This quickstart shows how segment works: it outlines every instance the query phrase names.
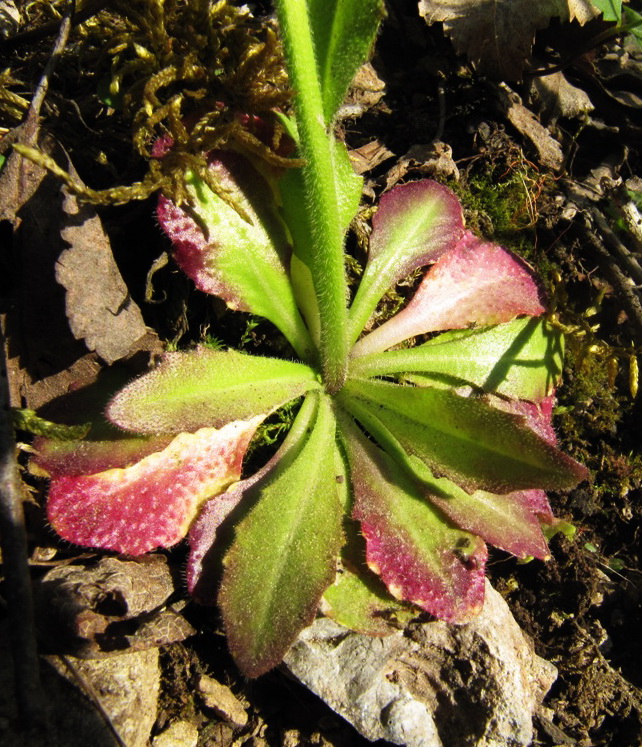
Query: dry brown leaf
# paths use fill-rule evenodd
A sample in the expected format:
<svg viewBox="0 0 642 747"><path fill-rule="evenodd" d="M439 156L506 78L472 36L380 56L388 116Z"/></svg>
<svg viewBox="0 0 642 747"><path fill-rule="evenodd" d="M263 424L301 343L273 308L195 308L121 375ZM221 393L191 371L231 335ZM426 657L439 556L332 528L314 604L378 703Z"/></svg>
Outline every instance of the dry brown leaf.
<svg viewBox="0 0 642 747"><path fill-rule="evenodd" d="M541 124L530 110L523 106L518 96L506 84L498 84L497 92L500 105L511 124L525 137L529 140L537 151L539 163L553 171L560 171L564 165L564 154L561 146L558 141L554 139L549 131Z"/></svg>
<svg viewBox="0 0 642 747"><path fill-rule="evenodd" d="M583 90L571 84L562 72L557 72L549 75L534 78L531 85L531 97L539 103L541 112L548 120L555 121L558 117L571 118L584 115L595 109L587 93Z"/></svg>
<svg viewBox="0 0 642 747"><path fill-rule="evenodd" d="M61 253L56 265L56 279L66 290L66 310L71 329L76 339L83 339L90 350L95 350L98 355L109 364L126 356L132 347L145 333L145 326L140 310L131 297L114 260L109 240L103 229L101 221L93 208L86 204L80 205L76 197L70 194L63 188L63 224L60 235L70 246Z"/></svg>
<svg viewBox="0 0 642 747"><path fill-rule="evenodd" d="M563 21L576 20L582 25L600 13L589 0L419 0L419 12L428 24L443 22L446 34L450 36L457 52L466 55L480 72L505 80L517 80L521 78L524 61L529 57L536 31L548 26L552 18L558 18Z"/></svg>
<svg viewBox="0 0 642 747"><path fill-rule="evenodd" d="M111 557L103 558L94 566L61 566L48 571L39 584L37 594L39 618L46 647L56 652L69 653L82 658L99 658L120 650L140 650L184 639L195 632L176 608L162 608L176 588L165 557L157 555L151 555L134 560L126 561Z"/></svg>
<svg viewBox="0 0 642 747"><path fill-rule="evenodd" d="M90 368L97 368L96 355L87 357L87 346L72 334L67 316L69 300L64 288L56 279L56 263L67 247L60 232L68 229L82 252L84 229L77 228L78 216L70 216L62 210L64 195L59 180L40 167L13 151L0 175L0 220L9 222L14 230L4 256L3 291L6 295L9 312L1 319L8 342L7 356L10 368L11 406L36 409L51 398L64 393L88 373L83 359L87 358ZM105 360L110 361L122 350L127 353L132 343L144 340L145 329L138 310L136 316L131 316L123 337L121 315L112 313L119 303L127 303L126 289L120 301L110 300L104 306L103 314L91 322L111 325L117 331L98 340L97 349ZM102 300L105 274L113 285L117 269L112 258L107 271L84 280L83 295ZM65 167L71 168L65 151L51 136L41 133L37 143L39 148ZM24 125L11 132L12 141L23 142L30 135ZM72 287L77 294L82 283L79 279ZM78 314L76 301L71 310L73 316ZM101 337L94 329L92 339ZM80 370L74 370L80 361Z"/></svg>

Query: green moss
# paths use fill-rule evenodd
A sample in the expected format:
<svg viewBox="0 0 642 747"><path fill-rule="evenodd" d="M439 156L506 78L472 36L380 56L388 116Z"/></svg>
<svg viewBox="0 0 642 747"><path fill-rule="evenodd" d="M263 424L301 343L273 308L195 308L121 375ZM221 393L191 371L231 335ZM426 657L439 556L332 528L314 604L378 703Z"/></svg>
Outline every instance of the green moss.
<svg viewBox="0 0 642 747"><path fill-rule="evenodd" d="M146 164L147 172L138 183L96 190L86 187L38 151L20 151L56 174L77 194L97 204L122 204L132 199L142 199L159 189L178 203L189 201L184 182L185 173L189 168L225 199L206 164L205 152L229 146L258 156L273 166L286 167L296 162L283 156L280 150L280 127L273 121L273 136L266 135L255 116L270 117L272 111L289 107L290 93L274 22L264 18L255 18L246 8L223 0L111 0L106 9L75 28L58 73L68 89L85 91L90 87L94 101L110 101L113 109L99 121L91 122L92 134L107 135L117 121L131 133L130 150ZM152 157L154 143L161 137L171 138L174 147L162 158ZM15 79L0 80L0 107L12 92L9 84ZM117 164L124 154L104 153L107 162ZM38 0L31 4L36 9L45 4Z"/></svg>

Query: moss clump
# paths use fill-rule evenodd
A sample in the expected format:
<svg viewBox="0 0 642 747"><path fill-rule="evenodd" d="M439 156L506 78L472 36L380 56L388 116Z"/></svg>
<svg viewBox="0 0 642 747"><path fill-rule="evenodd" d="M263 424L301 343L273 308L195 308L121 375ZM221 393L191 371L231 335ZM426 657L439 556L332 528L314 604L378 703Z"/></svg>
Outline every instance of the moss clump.
<svg viewBox="0 0 642 747"><path fill-rule="evenodd" d="M101 97L103 115L90 123L95 135L107 134L118 118L130 127L131 151L146 161L148 171L138 183L99 190L84 187L43 155L32 151L23 153L58 174L76 194L97 204L121 204L133 199L142 199L159 189L177 202L187 201L184 174L189 169L219 193L203 154L215 148L232 147L258 155L269 164L284 167L293 162L283 155L281 132L271 112L289 107L290 93L274 22L268 18L257 18L245 7L223 0L112 0L105 9L76 28L56 74L64 89L85 90L90 86L96 103ZM156 157L159 138L165 138L165 157ZM104 158L117 164L122 154L105 154ZM38 6L46 3L36 1L32 10L39 19ZM55 85L49 89L59 95ZM268 127L260 117L269 119ZM11 95L10 86L3 86Z"/></svg>

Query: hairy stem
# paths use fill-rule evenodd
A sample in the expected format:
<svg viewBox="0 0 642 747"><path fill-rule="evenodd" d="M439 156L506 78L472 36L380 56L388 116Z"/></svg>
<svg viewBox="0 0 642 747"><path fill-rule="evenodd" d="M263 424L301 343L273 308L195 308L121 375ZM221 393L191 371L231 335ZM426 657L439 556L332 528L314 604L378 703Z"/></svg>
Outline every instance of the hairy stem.
<svg viewBox="0 0 642 747"><path fill-rule="evenodd" d="M307 162L303 168L305 201L312 218L312 262L311 271L319 308L320 326L320 359L324 383L329 392L337 392L345 381L347 362L346 319L346 280L344 270L343 241L344 237L340 222L332 152L332 135L328 132L324 119L322 93L318 76L307 5L304 0L278 0L277 7L290 78L295 92L296 116L299 136L300 154Z"/></svg>

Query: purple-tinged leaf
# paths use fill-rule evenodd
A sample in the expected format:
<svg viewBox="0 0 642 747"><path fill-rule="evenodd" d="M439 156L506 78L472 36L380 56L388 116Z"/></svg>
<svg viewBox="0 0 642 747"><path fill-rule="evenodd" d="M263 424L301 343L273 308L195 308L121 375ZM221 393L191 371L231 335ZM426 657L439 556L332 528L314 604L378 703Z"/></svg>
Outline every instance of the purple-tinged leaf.
<svg viewBox="0 0 642 747"><path fill-rule="evenodd" d="M465 328L471 325L488 325L506 322L521 314L536 316L544 312L540 291L531 271L522 260L498 245L483 241L467 231L456 246L442 256L427 273L414 296L405 308L356 344L353 351L355 357L385 350L409 338L429 332Z"/></svg>
<svg viewBox="0 0 642 747"><path fill-rule="evenodd" d="M288 453L300 446L300 439L304 438L308 429L313 425L313 417L316 410L316 400L309 396L304 402L288 434L276 453L264 466L250 477L237 483L224 493L208 501L190 530L188 537L190 549L186 570L186 577L188 589L197 602L204 605L216 605L220 573L220 553L216 544L219 527L255 484L262 481L273 472L286 457ZM345 473L345 466L335 453L336 470L341 474ZM337 484L338 490L343 486Z"/></svg>
<svg viewBox="0 0 642 747"><path fill-rule="evenodd" d="M349 461L354 495L353 517L360 521L367 546L367 561L370 568L379 575L395 598L409 601L436 616L449 622L465 623L481 610L484 597L484 568L487 554L485 545L479 538L454 526L440 511L425 500L416 482L386 454L364 437L354 425L349 426L342 418L341 428Z"/></svg>
<svg viewBox="0 0 642 747"><path fill-rule="evenodd" d="M45 471L51 478L63 475L82 475L93 474L115 468L124 468L132 465L150 454L163 450L173 439L172 435L120 438L105 440L61 441L50 438L37 438L34 442L35 455L31 460L38 468Z"/></svg>
<svg viewBox="0 0 642 747"><path fill-rule="evenodd" d="M91 475L62 475L52 479L48 501L48 519L60 537L76 544L114 550L135 556L160 547L170 547L184 537L203 503L239 479L245 451L262 417L256 417L251 420L231 423L221 429L204 428L193 434L183 433L175 437L165 449L145 457L131 467L111 469Z"/></svg>
<svg viewBox="0 0 642 747"><path fill-rule="evenodd" d="M426 499L436 506L458 526L480 537L486 542L521 558L533 557L545 560L550 556L545 538L540 526L540 517L543 521L550 510L543 490L519 491L502 495L479 490L470 494L446 478L435 478L429 470L415 458L410 459L416 466L416 473L421 479L422 492Z"/></svg>
<svg viewBox="0 0 642 747"><path fill-rule="evenodd" d="M325 616L352 630L367 635L383 637L402 629L419 614L420 610L408 602L401 602L390 594L382 580L366 565L366 542L355 521L345 521L344 526L347 539L341 554L341 566L334 581L325 592L322 599L321 610Z"/></svg>
<svg viewBox="0 0 642 747"><path fill-rule="evenodd" d="M557 437L552 424L552 412L555 398L552 394L537 402L530 402L522 400L506 399L498 397L488 397L488 401L496 408L523 417L527 426L541 438L552 445L557 445Z"/></svg>
<svg viewBox="0 0 642 747"><path fill-rule="evenodd" d="M401 279L417 268L435 261L461 239L464 229L461 206L455 194L447 188L431 180L423 180L398 186L382 197L378 211L373 219L368 261L355 298L349 313L349 329L351 342L357 339L378 303L388 289Z"/></svg>
<svg viewBox="0 0 642 747"><path fill-rule="evenodd" d="M587 476L586 469L533 432L521 416L494 408L483 399L476 397L465 397L455 392L433 387L413 387L372 380L349 380L339 395L341 403L380 441L379 431L391 434L408 454L418 457L437 477L447 477L467 491L484 490L500 494L536 488L549 489L564 489L572 487Z"/></svg>
<svg viewBox="0 0 642 747"><path fill-rule="evenodd" d="M186 582L189 593L198 604L210 606L216 604L218 589L219 556L215 555L218 530L227 517L238 505L244 496L249 479L238 483L229 490L207 502L189 531L188 538L190 551L186 568Z"/></svg>
<svg viewBox="0 0 642 747"><path fill-rule="evenodd" d="M284 226L277 215L274 197L269 185L244 157L236 153L215 151L210 156L210 167L215 173L215 179L229 199L224 200L196 177L188 177L187 182L194 203L189 210L179 207L163 196L159 200L157 214L161 225L173 243L175 260L201 291L223 298L230 308L251 312L269 319L281 330L300 356L305 357L311 352L311 343L295 302L287 271L289 245Z"/></svg>
<svg viewBox="0 0 642 747"><path fill-rule="evenodd" d="M247 676L258 676L278 664L302 628L312 623L322 594L335 577L337 557L342 543L342 507L338 495L334 464L335 454L335 423L329 399L324 395L315 395L306 399L318 402L311 432L302 430L298 444L290 450L265 480L253 486L248 497L255 502L237 526L233 544L225 557L219 604L222 611L230 649L238 666Z"/></svg>
<svg viewBox="0 0 642 747"><path fill-rule="evenodd" d="M127 385L111 401L107 408L107 417L114 423L124 429L141 433L168 433L194 430L211 425L218 427L234 420L241 420L273 411L283 404L311 390L321 388L316 373L304 364L283 360L246 355L231 351L216 351L202 348L195 351L166 354L156 368Z"/></svg>

